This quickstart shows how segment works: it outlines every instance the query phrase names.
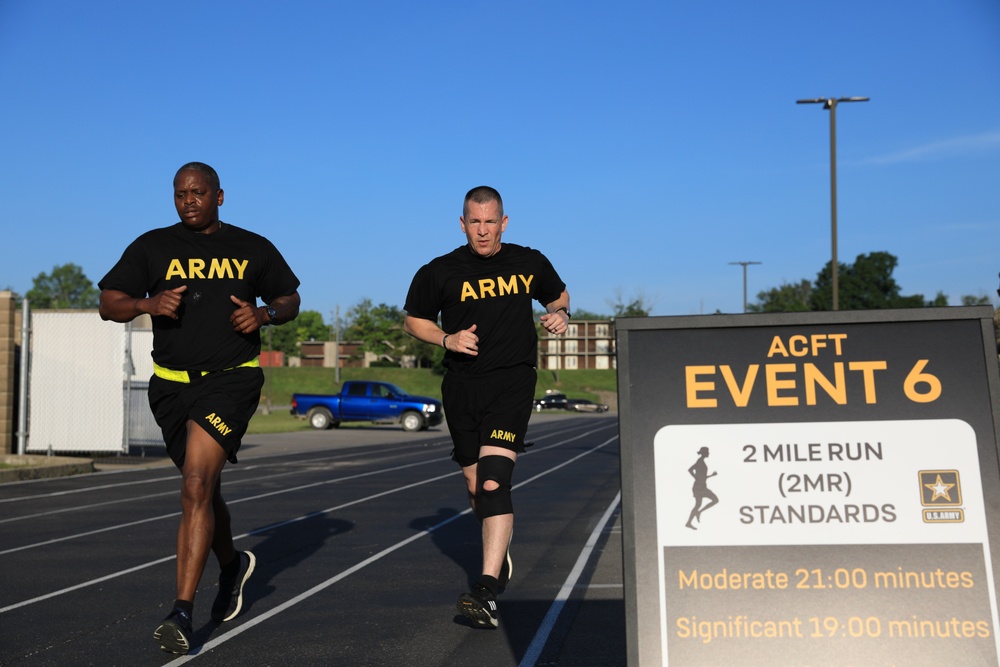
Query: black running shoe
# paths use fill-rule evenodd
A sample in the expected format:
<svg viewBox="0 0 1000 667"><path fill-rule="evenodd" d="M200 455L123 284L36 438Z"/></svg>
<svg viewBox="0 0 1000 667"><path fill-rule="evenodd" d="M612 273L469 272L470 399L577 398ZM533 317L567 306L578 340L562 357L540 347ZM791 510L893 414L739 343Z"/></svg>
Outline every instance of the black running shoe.
<svg viewBox="0 0 1000 667"><path fill-rule="evenodd" d="M469 593L462 593L457 602L458 611L473 622L477 627L493 629L498 628L497 606L494 594L487 588L480 584L476 584Z"/></svg>
<svg viewBox="0 0 1000 667"><path fill-rule="evenodd" d="M236 553L240 561L240 566L235 577L227 578L220 574L219 581L219 590L213 604L211 614L212 620L218 623L229 621L236 617L241 610L243 603L243 589L254 570L256 561L255 557L250 551Z"/></svg>
<svg viewBox="0 0 1000 667"><path fill-rule="evenodd" d="M161 623L153 633L153 638L160 642L162 651L177 654L187 654L190 649L193 635L191 617L184 610L175 608Z"/></svg>

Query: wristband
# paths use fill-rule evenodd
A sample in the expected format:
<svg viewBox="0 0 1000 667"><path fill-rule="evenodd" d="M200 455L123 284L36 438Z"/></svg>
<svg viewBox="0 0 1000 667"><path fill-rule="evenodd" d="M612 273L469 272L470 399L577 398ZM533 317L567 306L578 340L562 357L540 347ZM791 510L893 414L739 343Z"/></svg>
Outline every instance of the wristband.
<svg viewBox="0 0 1000 667"><path fill-rule="evenodd" d="M442 347L447 350L446 345L446 341L449 336L449 334L445 334L442 340Z"/></svg>
<svg viewBox="0 0 1000 667"><path fill-rule="evenodd" d="M562 311L566 313L568 319L572 317L571 316L570 311L566 308L568 307L561 307L557 309L553 312L557 312Z"/></svg>

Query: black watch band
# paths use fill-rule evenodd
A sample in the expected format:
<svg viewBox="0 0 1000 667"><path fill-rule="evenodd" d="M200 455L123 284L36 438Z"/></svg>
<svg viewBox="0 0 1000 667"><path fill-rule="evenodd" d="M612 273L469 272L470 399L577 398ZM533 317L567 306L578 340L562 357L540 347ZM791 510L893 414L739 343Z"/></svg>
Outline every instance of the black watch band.
<svg viewBox="0 0 1000 667"><path fill-rule="evenodd" d="M276 323L277 316L274 307L268 304L265 309L269 319L268 324L272 324Z"/></svg>
<svg viewBox="0 0 1000 667"><path fill-rule="evenodd" d="M566 313L567 317L567 318L571 318L571 314L569 310L565 307L560 307L554 312L557 312L562 311Z"/></svg>

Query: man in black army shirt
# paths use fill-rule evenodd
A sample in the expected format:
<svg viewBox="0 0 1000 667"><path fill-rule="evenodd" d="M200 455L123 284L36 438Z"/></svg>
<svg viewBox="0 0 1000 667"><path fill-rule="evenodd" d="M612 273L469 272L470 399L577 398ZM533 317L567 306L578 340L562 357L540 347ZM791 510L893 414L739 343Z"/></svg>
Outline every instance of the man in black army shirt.
<svg viewBox="0 0 1000 667"><path fill-rule="evenodd" d="M513 569L509 549L513 526L511 477L518 452L522 452L536 384L537 343L532 304L535 299L548 311L540 319L542 327L552 334L564 334L569 327L569 297L566 287L546 257L537 250L500 241L508 223L498 191L482 185L466 193L460 224L468 243L420 268L413 279L406 300L405 330L419 340L444 347L446 372L441 389L448 426L454 445L453 458L462 468L471 505L482 524L483 557L482 576L470 591L459 596L457 609L478 627L498 628L496 595L509 579Z"/></svg>
<svg viewBox="0 0 1000 667"><path fill-rule="evenodd" d="M99 284L101 318L125 323L144 313L152 316L154 376L150 379L149 402L171 457L182 473L181 503L182 513L177 539L177 593L171 612L157 627L153 635L165 651L182 654L191 649L193 601L210 552L214 552L221 568L218 593L212 608L212 619L220 623L235 618L243 606L243 587L255 569L255 556L234 548L229 510L221 494L221 472L227 460L236 463L241 440L258 404L264 375L259 367L260 327L294 320L299 310L298 280L276 248L266 238L218 220L218 210L225 198L216 172L207 164L192 162L181 167L174 177L174 199L180 223L147 232L130 244L118 262ZM268 305L256 306L258 295Z"/></svg>

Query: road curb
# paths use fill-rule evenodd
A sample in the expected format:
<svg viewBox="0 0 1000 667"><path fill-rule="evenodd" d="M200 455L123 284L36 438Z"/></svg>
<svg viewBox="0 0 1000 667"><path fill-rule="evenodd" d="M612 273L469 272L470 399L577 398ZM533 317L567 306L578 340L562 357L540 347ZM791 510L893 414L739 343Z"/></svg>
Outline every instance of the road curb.
<svg viewBox="0 0 1000 667"><path fill-rule="evenodd" d="M0 483L57 477L95 472L93 459L71 457L34 455L2 455L0 459L0 464L13 467L0 469Z"/></svg>

